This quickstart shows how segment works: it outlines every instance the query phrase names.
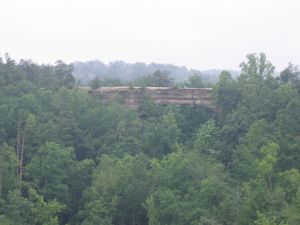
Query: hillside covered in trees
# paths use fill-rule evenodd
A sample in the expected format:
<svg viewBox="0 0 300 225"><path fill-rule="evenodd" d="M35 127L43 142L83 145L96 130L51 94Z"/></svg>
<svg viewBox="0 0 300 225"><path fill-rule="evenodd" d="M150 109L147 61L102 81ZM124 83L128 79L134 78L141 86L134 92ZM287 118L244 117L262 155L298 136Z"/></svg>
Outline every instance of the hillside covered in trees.
<svg viewBox="0 0 300 225"><path fill-rule="evenodd" d="M278 76L274 77L274 67L264 54L251 54L240 64L241 72L237 80L227 71L222 71L215 85L196 74L183 81L177 81L162 70L132 78L130 85L153 86L202 87L209 85L214 88L214 101L219 110L215 111L202 107L167 105L156 105L147 97L138 110L132 110L121 104L118 99L110 104L103 103L100 98L89 95L85 90L77 88L78 83L73 75L73 66L58 60L55 65L39 65L29 61L16 62L8 56L0 62L0 225L7 225L189 225L280 225L300 225L300 73L294 65L290 64ZM102 78L89 84L94 88L104 85Z"/></svg>

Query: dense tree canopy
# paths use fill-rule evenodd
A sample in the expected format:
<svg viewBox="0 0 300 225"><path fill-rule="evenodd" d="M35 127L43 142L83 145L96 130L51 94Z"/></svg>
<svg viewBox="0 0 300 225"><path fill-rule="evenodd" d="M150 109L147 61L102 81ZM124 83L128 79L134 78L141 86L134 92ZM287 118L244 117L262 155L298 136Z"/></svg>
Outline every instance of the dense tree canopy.
<svg viewBox="0 0 300 225"><path fill-rule="evenodd" d="M146 96L138 110L132 110L119 103L118 99L110 104L103 103L97 96L92 96L76 85L76 81L72 74L72 66L59 61L52 65L40 65L24 60L17 62L8 56L0 61L0 225L57 225L61 224L80 225L228 225L236 224L243 225L300 225L300 117L299 74L298 68L291 64L276 77L274 73L274 67L264 54L250 54L241 65L241 75L235 80L227 70L220 74L218 83L213 85L216 110L192 106L157 105ZM152 86L207 87L210 82L197 75L193 75L186 81L177 83L163 71L156 71L151 74L129 81L129 85ZM111 79L91 81L91 87L122 85L121 81L111 77Z"/></svg>

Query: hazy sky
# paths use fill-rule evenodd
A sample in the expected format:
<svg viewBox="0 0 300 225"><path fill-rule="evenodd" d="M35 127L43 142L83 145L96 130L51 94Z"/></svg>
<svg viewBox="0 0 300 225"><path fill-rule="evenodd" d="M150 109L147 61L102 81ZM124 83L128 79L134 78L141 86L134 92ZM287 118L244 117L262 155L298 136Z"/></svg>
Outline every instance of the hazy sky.
<svg viewBox="0 0 300 225"><path fill-rule="evenodd" d="M120 60L131 62L142 61L148 63L152 62L177 64L199 69L221 68L226 69L237 69L240 62L244 59L246 54L253 52L265 52L274 65L281 70L290 61L295 64L300 64L300 0L152 0L0 0L0 55L7 51L14 58L32 59L37 62L53 62L58 59L62 59L66 61L99 59L105 62Z"/></svg>

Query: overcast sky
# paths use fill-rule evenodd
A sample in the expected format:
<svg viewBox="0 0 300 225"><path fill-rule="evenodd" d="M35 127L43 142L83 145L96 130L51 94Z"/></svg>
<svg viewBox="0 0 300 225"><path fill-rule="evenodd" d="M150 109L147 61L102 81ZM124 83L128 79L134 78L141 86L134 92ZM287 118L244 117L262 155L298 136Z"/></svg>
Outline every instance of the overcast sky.
<svg viewBox="0 0 300 225"><path fill-rule="evenodd" d="M171 63L199 69L210 69L214 68L227 69L237 69L240 62L244 60L246 54L254 52L265 52L269 58L278 70L284 68L288 62L300 65L300 0L152 0L0 0L0 54L7 52L14 58L32 59L37 62L53 63L56 59L61 59L67 62L100 59L106 63L110 61L121 60L129 62L146 62Z"/></svg>

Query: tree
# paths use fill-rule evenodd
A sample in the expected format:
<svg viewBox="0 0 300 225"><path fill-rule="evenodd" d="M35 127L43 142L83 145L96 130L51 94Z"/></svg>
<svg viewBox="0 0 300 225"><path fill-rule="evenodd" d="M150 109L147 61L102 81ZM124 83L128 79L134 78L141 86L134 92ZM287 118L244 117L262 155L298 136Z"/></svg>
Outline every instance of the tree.
<svg viewBox="0 0 300 225"><path fill-rule="evenodd" d="M174 86L174 79L169 76L168 73L169 72L157 70L152 74L148 74L148 75L136 78L133 82L133 85L145 87L147 86L154 87L170 87Z"/></svg>
<svg viewBox="0 0 300 225"><path fill-rule="evenodd" d="M93 175L92 186L85 192L85 204L84 211L81 212L84 217L84 224L146 224L146 214L145 210L142 206L142 203L145 199L149 190L149 186L147 170L149 167L149 160L145 155L139 154L134 157L127 155L120 159L104 155L101 157L99 166L96 169Z"/></svg>
<svg viewBox="0 0 300 225"><path fill-rule="evenodd" d="M57 200L65 205L70 205L71 196L70 195L69 188L66 181L70 175L75 163L74 160L75 156L73 150L69 148L61 148L58 144L51 142L47 142L46 144L40 147L25 168L26 172L26 179L32 182L39 191L45 198L47 200Z"/></svg>
<svg viewBox="0 0 300 225"><path fill-rule="evenodd" d="M240 100L240 93L237 87L237 83L236 82L228 71L222 71L220 75L219 74L219 79L218 83L214 86L214 97L219 110L221 110L221 115L224 121L224 119L227 113L228 113L235 109L239 100Z"/></svg>
<svg viewBox="0 0 300 225"><path fill-rule="evenodd" d="M34 154L39 143L39 142L36 138L36 136L37 120L35 115L30 113L27 117L25 122L24 129L24 138L26 142L26 147L27 151L26 156L26 161L28 161L28 159L32 157L33 153Z"/></svg>
<svg viewBox="0 0 300 225"><path fill-rule="evenodd" d="M171 152L174 148L178 142L179 134L180 132L176 120L174 113L172 111L165 114L159 122L155 123L146 123L145 130L143 136L144 142L143 146L144 152L151 156L161 157Z"/></svg>
<svg viewBox="0 0 300 225"><path fill-rule="evenodd" d="M247 61L240 64L241 72L240 78L243 80L246 80L254 78L265 79L269 78L273 75L275 68L267 59L266 55L263 52L258 55L254 53L253 53L247 55Z"/></svg>
<svg viewBox="0 0 300 225"><path fill-rule="evenodd" d="M0 154L0 199L6 197L7 193L8 194L9 190L14 190L17 186L18 188L19 180L16 173L19 163L14 149L6 144L1 145Z"/></svg>
<svg viewBox="0 0 300 225"><path fill-rule="evenodd" d="M285 199L287 203L284 210L283 211L283 216L288 223L289 224L294 225L299 224L300 220L300 214L299 210L300 202L300 176L299 171L295 169L292 169L279 173L278 184L284 191L285 195Z"/></svg>
<svg viewBox="0 0 300 225"><path fill-rule="evenodd" d="M296 66L291 63L289 63L287 67L280 73L280 80L284 83L289 84L295 87L298 91L299 94L300 88L300 72L297 66Z"/></svg>
<svg viewBox="0 0 300 225"><path fill-rule="evenodd" d="M108 87L115 86L121 86L122 84L121 80L117 78L104 78L102 79L96 78L94 79L89 82L89 86L93 89L96 89L100 87L105 87L110 86Z"/></svg>
<svg viewBox="0 0 300 225"><path fill-rule="evenodd" d="M219 136L217 127L214 120L209 120L209 121L202 125L198 131L196 135L196 139L194 143L194 148L197 152L201 152L203 154L211 155L217 157L219 153L217 149L218 145L218 136Z"/></svg>
<svg viewBox="0 0 300 225"><path fill-rule="evenodd" d="M279 147L276 143L269 143L260 149L260 154L255 161L256 167L256 177L243 184L244 197L245 196L242 210L239 221L240 224L247 224L251 221L255 221L259 224L272 224L278 221L281 222L281 218L275 219L276 215L280 215L280 212L284 209L286 200L285 199L285 194L280 186L276 183L276 179L278 175L275 170L275 167L278 159L277 154Z"/></svg>
<svg viewBox="0 0 300 225"><path fill-rule="evenodd" d="M37 193L33 188L29 188L23 191L26 191L26 197L21 195L19 191L16 190L9 193L8 198L5 205L1 211L5 214L4 218L7 224L12 225L39 225L37 224L46 225L58 225L58 219L57 214L62 210L62 206L55 201L49 202L45 202L43 198L39 195ZM0 217L4 215L0 215Z"/></svg>
<svg viewBox="0 0 300 225"><path fill-rule="evenodd" d="M67 88L73 88L75 84L75 79L73 75L72 76L73 67L72 65L68 65L66 64L61 60L57 60L55 63L54 73L55 79L56 77L58 87L62 87L63 86Z"/></svg>
<svg viewBox="0 0 300 225"><path fill-rule="evenodd" d="M285 107L278 111L277 116L277 120L276 118L275 124L277 124L278 130L277 136L278 142L281 148L279 152L279 156L280 160L279 159L280 168L289 169L293 168L300 169L299 163L300 163L298 155L300 143L300 139L298 135L300 131L298 124L300 123L300 103L299 96L289 102Z"/></svg>
<svg viewBox="0 0 300 225"><path fill-rule="evenodd" d="M62 141L60 144L65 146L68 147L73 147L74 145L74 133L76 128L76 124L74 115L75 107L75 99L72 91L65 88L61 88L56 95L54 99L54 103L57 111L57 115L56 117L58 128L58 133Z"/></svg>
<svg viewBox="0 0 300 225"><path fill-rule="evenodd" d="M266 179L266 181L268 184L269 188L272 188L273 184L272 178L273 176L273 169L277 161L277 156L279 147L276 143L272 143L265 146L264 145L261 149L261 153L263 158L259 160L259 159L256 160L257 170L257 176L260 178Z"/></svg>
<svg viewBox="0 0 300 225"><path fill-rule="evenodd" d="M232 172L234 176L240 180L248 180L255 177L256 173L255 169L257 165L255 164L255 160L259 157L260 153L260 149L274 140L276 138L272 134L271 128L265 120L258 120L252 124L247 133L240 141L240 143L233 152Z"/></svg>
<svg viewBox="0 0 300 225"><path fill-rule="evenodd" d="M265 215L261 213L257 212L257 220L255 221L255 225L285 225L285 224L281 222L277 222L278 219L276 217L270 218L269 218Z"/></svg>
<svg viewBox="0 0 300 225"><path fill-rule="evenodd" d="M192 88L203 88L207 87L207 85L204 81L202 77L199 75L194 74L194 75L189 76L188 80L184 82L183 83L183 87Z"/></svg>
<svg viewBox="0 0 300 225"><path fill-rule="evenodd" d="M206 224L204 221L211 221L207 224L218 224L229 219L229 224L233 224L236 218L232 218L228 217L218 218L218 212L224 212L223 204L221 204L229 194L229 187L225 184L226 174L222 172L223 168L220 164L208 157L206 158L197 153L191 152L187 154L180 151L165 156L161 161L153 160L150 172L153 187L152 191L145 202L145 206L147 210L149 220L149 224L179 225L190 224Z"/></svg>

